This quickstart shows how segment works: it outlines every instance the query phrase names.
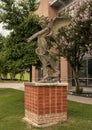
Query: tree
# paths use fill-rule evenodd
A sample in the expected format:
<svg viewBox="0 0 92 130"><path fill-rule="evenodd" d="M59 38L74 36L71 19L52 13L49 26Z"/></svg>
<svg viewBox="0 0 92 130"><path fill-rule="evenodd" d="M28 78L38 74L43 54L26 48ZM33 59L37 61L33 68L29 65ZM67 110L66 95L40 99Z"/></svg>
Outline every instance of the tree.
<svg viewBox="0 0 92 130"><path fill-rule="evenodd" d="M4 23L5 24L5 28L9 30L12 30L16 32L16 29L17 31L19 25L21 25L25 18L28 17L29 13L34 11L36 8L36 3L35 5L36 0L30 0L32 1L28 0L26 0L22 1L24 0L19 1L15 0L8 0L10 1L6 0L1 0L0 5L0 13L1 11L0 16L0 21Z"/></svg>
<svg viewBox="0 0 92 130"><path fill-rule="evenodd" d="M4 49L4 51L6 59L6 63L8 66L10 72L15 74L21 71L22 71L27 68L31 66L29 65L36 65L38 62L38 58L35 52L36 44L36 42L35 42L32 44L27 43L27 38L29 37L40 29L39 21L39 17L33 13L35 11L36 7L36 0L24 0L20 1L12 0L1 0L1 4L0 9L1 7L0 21L4 23L4 27L9 30L11 30L10 36L6 37Z"/></svg>
<svg viewBox="0 0 92 130"><path fill-rule="evenodd" d="M1 51L3 46L3 42L4 36L3 38L2 34L0 34L0 53Z"/></svg>
<svg viewBox="0 0 92 130"><path fill-rule="evenodd" d="M4 41L4 46L3 51L4 57L6 60L6 62L5 63L8 68L8 72L12 74L11 75L12 79L14 79L15 75L18 73L22 72L27 69L31 67L30 66L31 64L36 65L39 60L36 54L35 53L35 49L37 45L36 42L32 43L33 44L28 44L24 42L20 42L19 44L15 44L14 40L11 36L7 36Z"/></svg>
<svg viewBox="0 0 92 130"><path fill-rule="evenodd" d="M5 59L3 51L4 43L4 39L5 39L4 35L3 37L1 33L0 36L0 81L2 78L2 74L4 78L5 77L6 79L7 75L7 68L5 64Z"/></svg>
<svg viewBox="0 0 92 130"><path fill-rule="evenodd" d="M92 2L83 2L83 3L79 8L79 5L75 14L77 15L73 15L71 20L71 24L70 24L65 27L61 27L59 30L57 35L55 36L56 42L60 51L60 54L67 59L68 62L72 68L72 70L73 70L76 83L76 89L78 93L80 90L79 73L81 65L82 65L83 57L87 51L89 51L91 43L92 43L92 31L91 33L92 25Z"/></svg>
<svg viewBox="0 0 92 130"><path fill-rule="evenodd" d="M0 34L0 54L1 56L2 46L3 46L2 42L3 38L2 34ZM1 58L0 61L0 81L2 78L1 73L2 65L1 67L2 62L1 64Z"/></svg>

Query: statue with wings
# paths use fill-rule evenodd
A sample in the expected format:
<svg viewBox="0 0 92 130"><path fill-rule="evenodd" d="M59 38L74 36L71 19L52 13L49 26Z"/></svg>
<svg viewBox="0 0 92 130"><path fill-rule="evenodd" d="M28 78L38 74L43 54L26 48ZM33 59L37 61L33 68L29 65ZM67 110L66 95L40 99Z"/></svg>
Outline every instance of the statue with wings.
<svg viewBox="0 0 92 130"><path fill-rule="evenodd" d="M31 42L33 39L38 38L38 46L36 50L37 55L38 55L40 60L42 64L43 70L43 77L41 81L39 82L54 82L58 81L59 77L59 65L58 52L57 45L53 42L51 41L50 43L48 40L50 36L55 34L60 26L60 24L61 18L57 17L53 19L50 19L46 17L42 17L40 21L39 22L42 28L42 30L34 34L30 37L28 38L28 42ZM58 27L56 26L58 23Z"/></svg>

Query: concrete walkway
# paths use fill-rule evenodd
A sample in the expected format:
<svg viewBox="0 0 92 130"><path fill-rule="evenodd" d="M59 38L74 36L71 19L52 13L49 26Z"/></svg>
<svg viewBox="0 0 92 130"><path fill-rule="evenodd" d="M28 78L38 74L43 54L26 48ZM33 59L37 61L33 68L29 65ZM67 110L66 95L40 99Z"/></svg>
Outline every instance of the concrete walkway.
<svg viewBox="0 0 92 130"><path fill-rule="evenodd" d="M81 97L79 96L68 95L67 98L68 96L68 100L69 100L82 103L88 104L92 104L92 98ZM0 83L0 88L11 88L20 90L24 91L24 83L10 83L6 82L8 83ZM90 92L90 87L89 90ZM91 88L91 90L92 90L92 89Z"/></svg>
<svg viewBox="0 0 92 130"><path fill-rule="evenodd" d="M0 88L11 88L20 90L24 91L24 83L12 83L7 82L3 83L0 83Z"/></svg>
<svg viewBox="0 0 92 130"><path fill-rule="evenodd" d="M68 100L69 100L82 103L87 104L92 104L92 98L81 97L79 96L68 95Z"/></svg>

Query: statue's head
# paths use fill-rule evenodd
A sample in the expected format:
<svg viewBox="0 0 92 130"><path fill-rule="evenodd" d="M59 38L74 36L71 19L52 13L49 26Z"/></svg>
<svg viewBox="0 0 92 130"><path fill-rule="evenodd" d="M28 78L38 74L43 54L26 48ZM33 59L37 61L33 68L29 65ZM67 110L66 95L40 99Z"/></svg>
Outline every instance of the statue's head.
<svg viewBox="0 0 92 130"><path fill-rule="evenodd" d="M40 26L43 28L47 27L49 22L49 18L47 17L42 16L39 22Z"/></svg>

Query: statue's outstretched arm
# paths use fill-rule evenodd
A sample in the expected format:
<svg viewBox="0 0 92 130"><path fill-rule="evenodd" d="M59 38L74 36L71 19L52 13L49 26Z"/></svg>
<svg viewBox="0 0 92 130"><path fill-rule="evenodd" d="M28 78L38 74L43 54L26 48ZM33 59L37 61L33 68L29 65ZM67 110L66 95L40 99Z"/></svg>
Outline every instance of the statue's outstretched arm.
<svg viewBox="0 0 92 130"><path fill-rule="evenodd" d="M38 36L43 34L47 31L48 31L49 28L47 27L38 32L34 34L26 40L28 41L26 42L30 42L34 39L38 37Z"/></svg>

